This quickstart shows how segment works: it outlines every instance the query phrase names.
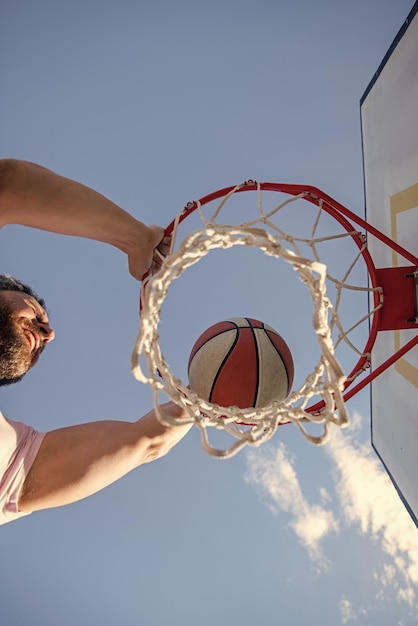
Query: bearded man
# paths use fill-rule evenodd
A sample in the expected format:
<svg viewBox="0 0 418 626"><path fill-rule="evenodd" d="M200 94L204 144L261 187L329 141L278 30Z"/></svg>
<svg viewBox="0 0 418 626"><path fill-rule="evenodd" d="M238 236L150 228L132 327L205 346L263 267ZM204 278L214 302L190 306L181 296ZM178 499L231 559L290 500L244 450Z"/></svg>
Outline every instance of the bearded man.
<svg viewBox="0 0 418 626"><path fill-rule="evenodd" d="M0 525L37 510L60 506L85 498L117 480L138 466L164 456L191 429L189 424L173 427L163 426L152 410L136 422L110 421L91 422L41 433L25 423L0 415ZM161 227L145 225L96 191L35 164L11 159L2 159L0 163L0 228L12 223L61 234L85 237L113 245L127 255L129 271L139 281L147 271L156 272L169 246ZM0 277L0 385L9 385L21 381L27 371L37 364L43 351L54 338L44 301L27 284L3 273ZM174 417L183 417L183 411L171 401L161 407L162 412Z"/></svg>

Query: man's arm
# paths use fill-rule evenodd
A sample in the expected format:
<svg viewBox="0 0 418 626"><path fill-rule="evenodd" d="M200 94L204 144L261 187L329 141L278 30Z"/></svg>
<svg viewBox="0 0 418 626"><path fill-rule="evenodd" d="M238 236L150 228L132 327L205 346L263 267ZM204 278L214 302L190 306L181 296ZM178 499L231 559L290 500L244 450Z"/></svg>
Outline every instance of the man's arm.
<svg viewBox="0 0 418 626"><path fill-rule="evenodd" d="M156 226L148 227L112 202L92 189L55 173L36 164L12 159L2 159L0 163L0 227L9 224L18 224L62 234L84 237L104 242L113 245L127 254L129 262L129 270L134 277L140 280L152 265L154 252L163 239L163 229Z"/></svg>
<svg viewBox="0 0 418 626"><path fill-rule="evenodd" d="M56 507L71 503L87 497L109 485L140 465L154 460L163 456L184 437L191 428L190 424L172 427L163 426L157 419L154 410L135 423L112 421L103 421L84 424L60 429L47 433L22 488L19 499L19 510L26 513L48 508ZM162 411L174 417L183 417L182 410L170 401L161 407Z"/></svg>

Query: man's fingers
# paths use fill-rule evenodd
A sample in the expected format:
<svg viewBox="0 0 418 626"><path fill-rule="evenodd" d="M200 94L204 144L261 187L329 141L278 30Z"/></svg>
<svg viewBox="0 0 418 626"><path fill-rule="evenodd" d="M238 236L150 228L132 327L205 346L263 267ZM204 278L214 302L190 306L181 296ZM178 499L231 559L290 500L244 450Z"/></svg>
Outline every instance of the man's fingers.
<svg viewBox="0 0 418 626"><path fill-rule="evenodd" d="M156 234L156 237L160 237L157 242L157 244L154 249L151 267L150 268L151 273L154 274L160 269L164 259L170 251L171 241L171 235L164 235L164 231L159 227L154 226L151 227Z"/></svg>
<svg viewBox="0 0 418 626"><path fill-rule="evenodd" d="M170 235L165 235L157 247L158 250L164 257L167 256L170 250L171 243L171 239L172 239Z"/></svg>

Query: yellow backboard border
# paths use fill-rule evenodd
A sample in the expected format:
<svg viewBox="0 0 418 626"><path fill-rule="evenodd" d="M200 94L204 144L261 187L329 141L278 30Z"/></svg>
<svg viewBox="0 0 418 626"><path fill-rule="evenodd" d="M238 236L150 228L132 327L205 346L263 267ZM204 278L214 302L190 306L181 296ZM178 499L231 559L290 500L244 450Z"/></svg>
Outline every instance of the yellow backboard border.
<svg viewBox="0 0 418 626"><path fill-rule="evenodd" d="M404 242L398 242L398 217L402 212L413 210L418 208L418 183L416 183L390 197L391 231L391 236L394 241L404 246ZM418 389L418 368L411 363L406 357L402 357L396 362L395 367L396 371ZM394 331L394 352L398 351L401 346L401 339L400 330ZM394 267L399 266L399 254L392 250L392 262Z"/></svg>

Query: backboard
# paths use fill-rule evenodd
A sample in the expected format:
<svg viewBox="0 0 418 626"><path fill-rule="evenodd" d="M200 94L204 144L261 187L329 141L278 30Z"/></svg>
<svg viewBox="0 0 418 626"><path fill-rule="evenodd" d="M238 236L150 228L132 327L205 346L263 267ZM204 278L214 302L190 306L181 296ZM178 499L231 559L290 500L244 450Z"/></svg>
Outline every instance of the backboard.
<svg viewBox="0 0 418 626"><path fill-rule="evenodd" d="M418 255L418 5L416 1L411 11L362 97L360 102L365 186L366 220L411 252ZM418 347L416 346L373 382L371 391L372 429L372 444L416 524L418 525ZM381 331L372 353L372 368L375 368L418 332L418 325L416 330ZM377 268L402 266L409 264L394 251L371 238L369 248Z"/></svg>

